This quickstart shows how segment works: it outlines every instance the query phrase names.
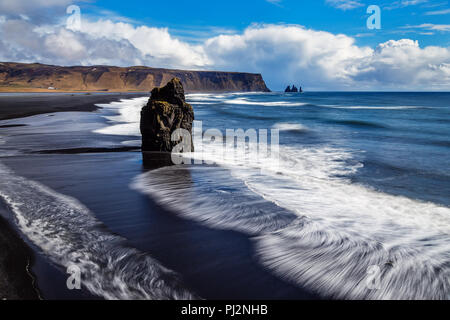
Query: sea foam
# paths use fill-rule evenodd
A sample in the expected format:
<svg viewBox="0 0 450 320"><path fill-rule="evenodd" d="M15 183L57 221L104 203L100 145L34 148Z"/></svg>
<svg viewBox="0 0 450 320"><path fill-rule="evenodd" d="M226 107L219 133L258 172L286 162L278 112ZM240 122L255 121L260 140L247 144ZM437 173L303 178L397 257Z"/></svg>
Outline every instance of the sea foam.
<svg viewBox="0 0 450 320"><path fill-rule="evenodd" d="M146 173L136 178L132 187L150 196L162 205L169 207L182 216L214 228L234 230L248 234L254 241L256 260L280 277L328 297L360 299L447 299L450 291L448 262L450 257L450 211L447 207L383 193L364 186L351 183L348 178L362 166L351 151L328 147L308 148L280 147L280 163L276 166L264 160L250 164L217 156L219 152L210 149L218 146L210 145L203 148L203 159L209 159L222 167L169 167ZM381 281L379 290L370 290L367 286L367 270L373 266L380 268ZM195 158L201 156L193 153L185 156Z"/></svg>
<svg viewBox="0 0 450 320"><path fill-rule="evenodd" d="M216 144L203 145L203 153L185 154L186 158L206 160L217 165L211 166L176 166L163 168L143 174L136 178L131 187L150 196L162 205L172 209L180 215L214 228L234 230L247 234L254 241L255 259L278 276L327 297L362 299L448 299L450 295L450 235L450 208L437 204L384 193L363 185L352 183L350 177L362 167L363 153L329 146L301 147L280 147L278 164L256 157L257 161L250 162L224 156ZM209 94L188 95L189 103L217 103L270 106L291 106L304 104L285 101L267 101L262 103L232 94L217 95ZM380 274L380 287L376 290L369 289L367 271L378 266ZM305 130L301 124L284 122L273 125L280 130ZM126 121L137 123L139 114L133 110ZM127 103L129 108L139 108L142 101ZM365 106L327 106L341 108L373 108ZM374 107L381 109L406 109L410 106L397 107ZM125 118L110 118L109 121L121 121ZM112 130L120 134L120 126Z"/></svg>
<svg viewBox="0 0 450 320"><path fill-rule="evenodd" d="M179 276L166 268L148 254L128 246L125 239L107 231L104 227L83 204L73 198L59 193L39 183L16 175L8 168L0 163L0 196L14 213L20 230L56 264L64 268L74 265L80 268L82 276L82 285L94 294L107 299L190 299L196 297L182 286Z"/></svg>

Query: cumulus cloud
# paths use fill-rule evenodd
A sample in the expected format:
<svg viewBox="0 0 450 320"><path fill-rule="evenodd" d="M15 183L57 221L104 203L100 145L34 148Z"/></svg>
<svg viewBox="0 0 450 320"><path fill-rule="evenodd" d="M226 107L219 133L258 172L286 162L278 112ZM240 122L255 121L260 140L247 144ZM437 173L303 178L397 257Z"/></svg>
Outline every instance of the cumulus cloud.
<svg viewBox="0 0 450 320"><path fill-rule="evenodd" d="M143 56L141 52L126 40L118 40L105 38L97 39L91 37L87 34L79 32L74 32L62 27L48 28L38 28L26 20L12 19L8 20L0 19L0 60L5 61L28 62L38 62L51 64L70 65L113 64L122 65L143 63Z"/></svg>
<svg viewBox="0 0 450 320"><path fill-rule="evenodd" d="M402 89L411 89L426 88L439 90L450 89L450 80L447 67L450 62L450 48L432 47L420 48L417 41L406 39L382 43L375 49L357 46L353 38L347 36L306 29L299 26L270 26L256 26L249 28L241 35L215 37L206 42L205 51L210 59L221 68L245 69L255 72L262 72L270 84L276 84L278 88L287 83L300 83L316 89Z"/></svg>
<svg viewBox="0 0 450 320"><path fill-rule="evenodd" d="M13 19L18 18L39 24L48 23L56 23L59 18L66 12L66 8L70 6L75 0L1 0L0 3L0 15ZM91 0L76 0L78 4L89 1Z"/></svg>
<svg viewBox="0 0 450 320"><path fill-rule="evenodd" d="M100 20L95 22L90 22L86 21L82 23L81 32L90 37L96 39L112 39L118 41L127 41L135 47L145 58L149 62L155 65L170 65L171 67L196 68L201 68L209 64L209 60L204 53L201 45L192 45L181 41L171 36L167 28L153 28L145 26L134 27L130 24L124 23L114 23L109 20Z"/></svg>
<svg viewBox="0 0 450 320"><path fill-rule="evenodd" d="M56 7L67 6L73 2L73 0L32 0L34 1L26 0L2 0L0 3L0 13L17 14L22 14L38 9L43 9L51 7Z"/></svg>
<svg viewBox="0 0 450 320"><path fill-rule="evenodd" d="M214 63L221 68L238 70L246 69L253 72L262 72L270 83L295 83L302 82L315 87L326 86L330 87L343 86L350 81L350 77L353 72L353 61L369 54L372 49L366 48L360 48L355 45L353 39L344 35L336 35L326 32L316 31L297 26L266 25L249 27L242 35L223 35L207 40L204 47L207 54Z"/></svg>
<svg viewBox="0 0 450 320"><path fill-rule="evenodd" d="M376 83L381 87L415 88L426 88L446 90L450 89L450 48L445 48L432 46L420 49L418 41L407 39L396 41L391 40L381 44L376 48L372 54L359 60L357 66L358 71L352 78L356 81L361 81L372 84Z"/></svg>
<svg viewBox="0 0 450 320"><path fill-rule="evenodd" d="M107 20L83 21L79 31L70 30L61 25L36 25L27 19L0 17L0 61L37 62L62 65L112 65L125 66L136 65L203 70L214 69L262 73L268 84L274 90L282 89L289 83L296 83L310 89L337 90L374 89L423 89L450 90L450 48L438 47L420 47L417 41L406 39L382 43L375 48L358 46L353 38L346 35L308 29L297 25L252 25L241 33L218 35L195 44L176 39L167 28L154 28Z"/></svg>

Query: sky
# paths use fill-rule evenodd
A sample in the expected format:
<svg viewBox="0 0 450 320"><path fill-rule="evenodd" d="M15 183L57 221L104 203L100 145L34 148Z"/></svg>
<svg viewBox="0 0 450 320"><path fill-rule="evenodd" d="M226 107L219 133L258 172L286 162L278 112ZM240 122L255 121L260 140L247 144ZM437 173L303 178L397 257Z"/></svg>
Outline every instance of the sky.
<svg viewBox="0 0 450 320"><path fill-rule="evenodd" d="M173 0L169 1L105 0L0 0L0 61L33 62L60 65L112 65L123 66L142 65L157 67L199 70L216 70L261 73L271 90L282 90L289 84L301 85L307 90L343 90L410 91L419 90L450 91L450 6L447 0L402 0L392 1L360 0L279 0L227 1ZM379 7L379 19L371 20L374 11L368 12L369 5ZM367 20L380 22L380 29L368 28Z"/></svg>

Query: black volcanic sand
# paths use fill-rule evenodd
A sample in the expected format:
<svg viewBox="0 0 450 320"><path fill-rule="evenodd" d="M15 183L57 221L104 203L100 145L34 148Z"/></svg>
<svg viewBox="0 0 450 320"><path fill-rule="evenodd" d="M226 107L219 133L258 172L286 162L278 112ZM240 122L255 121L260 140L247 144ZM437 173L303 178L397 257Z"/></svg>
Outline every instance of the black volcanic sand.
<svg viewBox="0 0 450 320"><path fill-rule="evenodd" d="M147 196L130 189L129 185L133 178L147 170L142 167L141 154L137 152L70 155L50 154L3 158L2 162L20 175L43 184L59 192L76 198L89 208L98 219L112 232L126 238L131 246L148 253L168 268L180 274L187 287L204 299L317 299L318 297L303 289L288 283L274 276L255 261L251 238L238 232L212 229L193 221L184 219L172 212L160 206ZM37 283L44 299L61 299L94 298L84 291L70 293L65 284L67 277L65 271L51 265L38 255L33 270L37 277Z"/></svg>
<svg viewBox="0 0 450 320"><path fill-rule="evenodd" d="M196 222L179 217L176 213L162 207L149 197L131 189L129 185L136 176L144 172L141 153L125 150L122 141L138 139L133 137L102 135L91 132L106 123L103 115L113 115L106 108L97 113L59 113L49 119L47 115L39 115L32 118L11 120L3 124L28 124L23 127L13 127L1 129L7 137L5 144L0 145L0 151L18 150L20 154L0 156L0 161L19 175L41 183L60 193L74 197L84 204L109 231L125 238L131 246L148 253L166 267L180 274L187 287L200 297L207 299L309 299L317 297L306 290L291 284L273 275L255 260L252 238L239 232L213 229ZM37 277L36 284L43 299L99 299L84 290L68 290L66 285L67 275L66 270L54 264L22 234L22 236L35 255L31 270ZM30 256L24 247L14 251L19 259ZM14 215L8 210L6 216L11 225L15 224ZM0 235L5 233L0 226ZM78 97L82 100L88 96Z"/></svg>
<svg viewBox="0 0 450 320"><path fill-rule="evenodd" d="M28 269L32 262L32 253L19 236L0 215L0 300L34 300L39 298L39 296L33 285L34 280Z"/></svg>
<svg viewBox="0 0 450 320"><path fill-rule="evenodd" d="M122 99L129 99L149 95L149 93L95 93L83 94L79 93L73 94L59 94L37 93L29 95L10 95L0 96L0 120L4 120L35 115L39 114L66 111L94 111L100 109L94 104L103 104Z"/></svg>
<svg viewBox="0 0 450 320"><path fill-rule="evenodd" d="M30 248L31 244L22 240L17 230L12 224L12 218L8 216L10 223L0 215L0 300L5 299L11 300L38 299L38 294L33 285L34 280L28 269L32 265L38 265L44 258L39 255L35 256ZM139 93L97 94L43 94L8 95L0 96L0 120L5 120L41 114L65 111L94 111L100 108L94 104L108 103L119 100L145 96L146 94ZM65 153L84 153L95 152L95 148L78 148L61 152ZM18 128L28 126L23 124L0 125L0 129ZM109 152L123 151L105 148L99 148L100 151ZM44 268L54 274L54 266L48 265ZM129 151L137 148L123 147L124 151ZM74 295L63 295L59 298L70 298ZM8 208L0 208L5 213ZM60 151L46 150L51 153ZM60 281L65 281L65 277L61 277ZM85 299L85 294L80 296Z"/></svg>

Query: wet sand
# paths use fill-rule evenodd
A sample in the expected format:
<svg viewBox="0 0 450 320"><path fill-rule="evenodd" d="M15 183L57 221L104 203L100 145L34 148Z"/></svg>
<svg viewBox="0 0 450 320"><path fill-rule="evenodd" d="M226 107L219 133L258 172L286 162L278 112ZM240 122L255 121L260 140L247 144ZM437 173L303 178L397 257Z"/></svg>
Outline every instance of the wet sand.
<svg viewBox="0 0 450 320"><path fill-rule="evenodd" d="M30 269L35 257L32 250L20 237L4 217L0 216L0 300L4 299L11 300L33 300L39 298L39 294L34 287L34 279ZM94 111L100 108L94 104L108 103L125 98L130 98L143 96L142 93L93 94L46 94L16 94L0 96L0 120L5 120L24 117L41 114L57 112L82 111ZM0 128L4 129L25 126L21 124L1 125ZM82 149L77 151L89 153L89 150Z"/></svg>
<svg viewBox="0 0 450 320"><path fill-rule="evenodd" d="M318 299L315 294L276 277L257 263L253 254L253 243L249 236L234 231L213 229L196 222L179 217L176 213L160 206L154 200L130 188L129 183L138 175L148 170L141 165L141 154L137 151L123 153L104 153L75 155L69 154L41 154L30 157L11 157L1 161L7 166L28 179L35 181L81 201L104 226L105 230L126 239L129 246L149 254L164 266L180 275L187 288L204 299L211 300L235 299L239 300L254 299ZM85 290L68 291L65 282L67 278L66 272L63 268L50 266L38 255L33 270L37 276L37 284L45 299L100 299ZM122 271L126 272L134 272L130 265Z"/></svg>
<svg viewBox="0 0 450 320"><path fill-rule="evenodd" d="M196 295L204 299L228 299L311 299L318 298L315 294L274 276L256 261L253 252L253 244L251 236L228 230L217 230L179 216L178 214L160 206L151 198L131 188L130 184L135 177L147 171L142 165L142 156L140 152L123 144L124 140L136 140L135 135L130 137L97 134L93 132L105 124L104 116L115 115L106 108L97 113L60 113L52 117L40 115L30 118L5 121L5 125L25 124L27 126L3 128L0 132L8 135L2 148L7 152L13 149L18 153L0 157L1 163L18 175L28 180L37 182L57 192L80 201L102 225L102 230L126 240L127 246L151 257L181 277L185 286ZM26 243L33 252L34 259L31 270L37 277L36 284L44 299L101 299L116 291L109 291L97 296L85 289L69 291L66 285L67 275L65 268L49 259L48 253L25 239ZM134 265L128 265L121 271L135 275ZM13 215L10 211L9 223L13 226ZM33 204L39 198L31 200Z"/></svg>
<svg viewBox="0 0 450 320"><path fill-rule="evenodd" d="M39 298L39 296L33 285L34 281L33 277L30 273L29 270L32 260L32 253L15 231L9 226L7 222L0 217L0 300L34 300Z"/></svg>
<svg viewBox="0 0 450 320"><path fill-rule="evenodd" d="M112 94L106 93L72 94L55 94L38 93L34 94L22 94L0 95L0 120L5 120L29 116L46 113L77 111L84 111L88 112L97 110L100 108L94 105L108 103L122 99L126 99L148 95L148 93L116 93Z"/></svg>

